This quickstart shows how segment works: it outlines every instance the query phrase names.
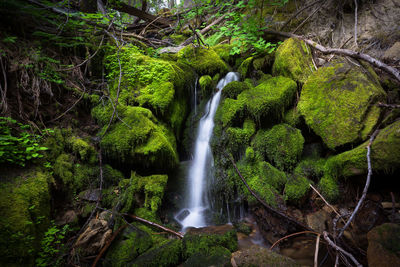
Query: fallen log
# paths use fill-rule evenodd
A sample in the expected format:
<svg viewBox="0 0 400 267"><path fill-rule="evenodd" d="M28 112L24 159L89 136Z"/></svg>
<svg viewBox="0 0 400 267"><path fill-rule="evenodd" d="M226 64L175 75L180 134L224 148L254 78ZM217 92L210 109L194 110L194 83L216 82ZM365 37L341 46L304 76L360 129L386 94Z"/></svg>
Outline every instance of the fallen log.
<svg viewBox="0 0 400 267"><path fill-rule="evenodd" d="M292 38L296 38L302 40L313 48L319 51L324 54L335 54L340 55L347 56L358 59L363 60L384 71L392 75L400 82L400 73L397 69L386 64L366 54L365 54L347 49L327 48L317 43L302 36L290 33L271 30L264 30L264 33L269 34L278 35L283 37Z"/></svg>

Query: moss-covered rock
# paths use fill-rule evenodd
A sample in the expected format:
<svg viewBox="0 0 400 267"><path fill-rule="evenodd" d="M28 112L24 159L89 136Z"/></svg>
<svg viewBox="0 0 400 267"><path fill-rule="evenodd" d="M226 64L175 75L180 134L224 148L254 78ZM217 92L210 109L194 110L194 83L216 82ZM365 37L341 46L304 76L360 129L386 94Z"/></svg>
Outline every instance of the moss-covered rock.
<svg viewBox="0 0 400 267"><path fill-rule="evenodd" d="M177 266L181 263L182 259L182 240L172 240L159 246L157 246L147 251L141 255L133 262L132 266L143 267L141 266L153 267L151 266L158 267L162 267Z"/></svg>
<svg viewBox="0 0 400 267"><path fill-rule="evenodd" d="M272 68L275 56L274 52L270 54L267 54L261 57L254 58L253 62L253 66L254 70L259 71L261 71L265 73L270 73Z"/></svg>
<svg viewBox="0 0 400 267"><path fill-rule="evenodd" d="M231 82L224 87L222 91L222 96L225 97L229 98L236 99L239 94L244 91L250 89L250 88L247 83L244 82L234 81L232 82Z"/></svg>
<svg viewBox="0 0 400 267"><path fill-rule="evenodd" d="M18 177L14 178L12 182L0 182L0 210L1 214L0 221L0 265L5 266L13 266L13 264L20 266L33 266L34 257L40 247L40 241L49 224L50 212L50 202L49 183L53 179L50 175L38 170L29 170Z"/></svg>
<svg viewBox="0 0 400 267"><path fill-rule="evenodd" d="M304 141L301 131L286 124L280 124L275 126L268 130L260 130L256 135L254 139L253 145L258 152L275 165L278 169L285 170L291 170L296 164L302 153Z"/></svg>
<svg viewBox="0 0 400 267"><path fill-rule="evenodd" d="M230 54L230 52L233 46L232 44L219 44L212 47L212 48L217 54L220 58L230 65L234 65L235 59L236 58L235 56Z"/></svg>
<svg viewBox="0 0 400 267"><path fill-rule="evenodd" d="M231 266L231 253L227 248L220 246L214 246L208 253L200 252L199 252L195 254L188 258L186 262L183 265L183 267L205 267L205 266L209 267L213 266L214 267L227 267Z"/></svg>
<svg viewBox="0 0 400 267"><path fill-rule="evenodd" d="M203 98L207 98L212 94L213 90L213 84L214 86L213 80L210 75L204 75L199 78L199 84L201 91L201 95Z"/></svg>
<svg viewBox="0 0 400 267"><path fill-rule="evenodd" d="M338 200L340 195L338 194L340 193L339 188L338 182L332 177L328 175L324 175L320 180L318 184L318 188L320 192L328 202L333 203L334 203Z"/></svg>
<svg viewBox="0 0 400 267"><path fill-rule="evenodd" d="M248 57L250 58L245 59L240 65L238 69L238 71L243 79L249 76L251 71L252 71L252 63L254 58L252 57Z"/></svg>
<svg viewBox="0 0 400 267"><path fill-rule="evenodd" d="M319 181L319 180L324 174L324 168L326 161L325 159L319 158L307 158L298 163L293 173L298 176L302 176L306 177L311 180L315 181Z"/></svg>
<svg viewBox="0 0 400 267"><path fill-rule="evenodd" d="M126 266L131 264L135 258L136 258L141 254L150 249L153 244L152 240L149 234L139 229L135 229L132 227L127 227L119 235L117 239L113 242L106 255L105 260L105 266Z"/></svg>
<svg viewBox="0 0 400 267"><path fill-rule="evenodd" d="M297 108L293 108L285 112L283 119L283 121L287 124L291 125L293 127L298 127L301 123L301 117L300 113L299 113Z"/></svg>
<svg viewBox="0 0 400 267"><path fill-rule="evenodd" d="M200 75L213 75L216 73L224 74L228 71L228 67L226 63L221 59L215 51L211 48L206 49L201 47L187 46L178 52L178 63L186 64L194 68L196 72Z"/></svg>
<svg viewBox="0 0 400 267"><path fill-rule="evenodd" d="M243 128L234 127L230 127L225 130L226 136L227 137L226 144L228 147L228 151L230 151L233 153L237 153L241 150L245 148L246 145L250 143L250 138L254 135L256 131L256 127L254 122L250 119L246 119L243 124Z"/></svg>
<svg viewBox="0 0 400 267"><path fill-rule="evenodd" d="M285 196L284 194L285 200L286 200L291 203L301 205L305 199L306 196L310 188L309 184L311 183L306 177L302 176L294 176L289 179L285 186Z"/></svg>
<svg viewBox="0 0 400 267"><path fill-rule="evenodd" d="M326 145L332 149L342 145L365 139L371 132L379 119L380 111L379 107L373 105L378 101L384 101L386 95L382 88L374 78L370 71L362 67L351 66L348 62L337 62L331 66L321 68L312 74L304 85L302 91L298 108L300 112L304 117L307 124L315 133L321 137Z"/></svg>
<svg viewBox="0 0 400 267"><path fill-rule="evenodd" d="M229 98L225 98L220 104L217 109L215 117L215 121L222 124L223 127L225 127L237 124L240 122L245 115L245 102L242 100L237 100Z"/></svg>
<svg viewBox="0 0 400 267"><path fill-rule="evenodd" d="M278 77L274 77L263 82L257 86L248 90L244 91L238 96L238 100L242 105L245 104L246 110L258 123L265 118L267 120L280 119L283 115L284 110L292 104L294 99L297 87L296 83L292 79L280 76Z"/></svg>
<svg viewBox="0 0 400 267"><path fill-rule="evenodd" d="M383 267L398 266L400 265L400 227L398 224L390 223L386 223L373 228L367 235L368 239L368 251L367 249L368 266L374 267L383 266Z"/></svg>
<svg viewBox="0 0 400 267"><path fill-rule="evenodd" d="M311 51L304 42L293 38L289 38L284 41L277 49L275 55L275 59L272 70L274 75L280 75L288 77L296 81L297 82L304 83L313 70Z"/></svg>
<svg viewBox="0 0 400 267"><path fill-rule="evenodd" d="M372 144L371 149L371 162L374 172L380 171L388 173L400 168L400 154L397 152L400 151L400 121L398 121L381 130ZM369 141L367 141L353 149L329 158L326 163L325 168L327 174L335 178L342 177L349 177L359 175L364 175L368 172L367 163L367 146Z"/></svg>
<svg viewBox="0 0 400 267"><path fill-rule="evenodd" d="M153 168L157 170L166 170L174 168L178 162L178 157L176 149L175 139L172 133L156 119L150 110L144 108L127 106L124 111L120 115L123 121L119 121L111 126L106 134L102 139L100 145L103 150L104 155L109 159L122 165L127 165L145 168ZM104 126L103 131L108 127Z"/></svg>

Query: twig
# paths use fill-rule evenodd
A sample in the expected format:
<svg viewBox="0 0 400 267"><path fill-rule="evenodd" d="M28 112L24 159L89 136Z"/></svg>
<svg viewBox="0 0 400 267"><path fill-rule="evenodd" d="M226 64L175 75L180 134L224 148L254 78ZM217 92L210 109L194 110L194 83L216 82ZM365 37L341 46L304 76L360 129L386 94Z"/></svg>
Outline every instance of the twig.
<svg viewBox="0 0 400 267"><path fill-rule="evenodd" d="M157 17L145 26L144 29L138 34L141 36L143 35L149 26L150 26L160 18L162 17L160 16Z"/></svg>
<svg viewBox="0 0 400 267"><path fill-rule="evenodd" d="M296 33L296 31L300 29L308 20L309 19L317 12L322 8L323 4L322 3L319 7L314 10L314 12L313 12L305 19L300 23L292 33L294 33L292 34Z"/></svg>
<svg viewBox="0 0 400 267"><path fill-rule="evenodd" d="M306 9L322 1L323 0L319 0L315 1L304 7L299 10L294 14L281 26L279 30L283 30L284 27L288 25L293 18L295 18L295 17Z"/></svg>
<svg viewBox="0 0 400 267"><path fill-rule="evenodd" d="M348 42L349 41L354 37L352 36L351 36L338 48L342 49ZM335 55L331 55L328 59L327 61L329 62L334 56Z"/></svg>
<svg viewBox="0 0 400 267"><path fill-rule="evenodd" d="M344 227L340 230L338 237L339 238L342 236L345 230L350 224L354 218L361 206L361 205L366 197L366 196L369 186L372 174L372 168L371 164L370 155L371 150L370 148L375 138L379 131L375 129L375 132L371 135L370 140L367 146L367 156L368 172L365 187L364 187L362 195L355 208L349 219L346 223Z"/></svg>
<svg viewBox="0 0 400 267"><path fill-rule="evenodd" d="M394 104L386 104L379 102L377 104L378 107L384 107L393 109L398 108L400 108L400 105Z"/></svg>
<svg viewBox="0 0 400 267"><path fill-rule="evenodd" d="M355 258L355 257L335 244L334 243L328 236L328 234L325 230L323 233L324 238L328 243L331 246L338 251L339 251L351 259L357 267L362 267L362 266Z"/></svg>
<svg viewBox="0 0 400 267"><path fill-rule="evenodd" d="M318 258L319 248L320 238L320 234L318 234L317 237L316 241L316 245L314 259L314 267L318 267Z"/></svg>
<svg viewBox="0 0 400 267"><path fill-rule="evenodd" d="M327 48L311 40L307 39L303 36L298 35L290 33L282 32L271 30L264 30L265 33L278 35L289 38L296 38L302 40L313 48L319 51L324 54L335 54L347 56L354 58L363 60L384 71L392 75L400 82L400 73L397 69L386 64L366 54L346 49Z"/></svg>
<svg viewBox="0 0 400 267"><path fill-rule="evenodd" d="M301 231L303 232L299 232L291 234L290 234L281 238L271 245L270 250L272 250L277 244L286 239L290 237L298 235L305 234L309 233L314 234L318 236L320 236L320 234L314 231Z"/></svg>
<svg viewBox="0 0 400 267"><path fill-rule="evenodd" d="M355 6L355 17L354 32L354 42L356 47L358 46L357 41L357 30L358 16L357 11L358 13L358 5L357 0L354 0Z"/></svg>
<svg viewBox="0 0 400 267"><path fill-rule="evenodd" d="M321 198L326 204L329 208L330 207L339 217L340 215L334 207L328 203L324 197L319 193L317 189L310 184L309 185Z"/></svg>
<svg viewBox="0 0 400 267"><path fill-rule="evenodd" d="M210 30L211 30L212 26L213 26L221 22L225 19L225 16L221 16L221 17L217 19L210 24L206 27L200 31L200 34L204 35L206 33ZM191 36L179 45L180 46L185 46L189 44L194 40L194 36Z"/></svg>

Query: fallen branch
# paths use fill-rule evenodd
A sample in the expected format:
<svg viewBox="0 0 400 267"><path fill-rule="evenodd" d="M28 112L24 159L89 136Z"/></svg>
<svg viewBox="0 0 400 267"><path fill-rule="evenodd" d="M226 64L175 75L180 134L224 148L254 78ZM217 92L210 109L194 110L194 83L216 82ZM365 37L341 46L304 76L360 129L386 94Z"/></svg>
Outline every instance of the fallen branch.
<svg viewBox="0 0 400 267"><path fill-rule="evenodd" d="M355 257L335 244L334 243L328 236L328 234L325 230L323 233L324 238L328 243L331 246L338 251L339 251L348 257L354 262L357 267L362 267L362 266L355 258Z"/></svg>
<svg viewBox="0 0 400 267"><path fill-rule="evenodd" d="M334 207L328 203L324 197L318 192L316 188L315 188L310 184L308 185L317 193L326 204L329 208L330 207L339 217L340 215Z"/></svg>
<svg viewBox="0 0 400 267"><path fill-rule="evenodd" d="M384 71L392 75L400 82L400 73L397 69L386 64L366 54L346 49L327 48L317 43L302 36L290 33L282 32L271 30L264 30L265 33L269 34L278 35L283 37L292 38L296 38L302 40L313 48L319 51L324 54L336 54L340 55L347 56L358 59L363 60Z"/></svg>
<svg viewBox="0 0 400 267"><path fill-rule="evenodd" d="M212 22L211 24L204 28L200 31L200 34L203 35L209 31L212 27L213 26L220 23L221 22L225 19L225 16L221 16L221 17ZM191 36L191 37L187 39L178 46L185 46L193 42L195 36Z"/></svg>
<svg viewBox="0 0 400 267"><path fill-rule="evenodd" d="M279 211L276 210L270 206L259 197L249 186L244 178L241 174L231 155L230 154L230 159L237 173L249 191L257 200L260 203L268 210L273 213L287 220L293 224L299 227L308 231L315 232L310 228L295 220Z"/></svg>
<svg viewBox="0 0 400 267"><path fill-rule="evenodd" d="M317 236L316 243L314 258L314 267L318 267L318 258L319 248L320 238L320 234Z"/></svg>
<svg viewBox="0 0 400 267"><path fill-rule="evenodd" d="M319 238L320 234L314 231L301 231L303 232L299 232L291 234L290 234L281 238L271 245L270 250L272 250L277 244L286 239L290 237L303 234L307 234L309 233L317 235Z"/></svg>
<svg viewBox="0 0 400 267"><path fill-rule="evenodd" d="M400 108L400 105L394 104L386 104L379 102L377 104L378 107L384 107L393 109L398 108Z"/></svg>
<svg viewBox="0 0 400 267"><path fill-rule="evenodd" d="M152 226L156 227L163 230L167 232L175 235L182 239L184 235L182 233L174 231L175 230L170 229L158 224L147 220L137 216L130 214L125 214L121 214L123 215L131 218L135 220L149 225Z"/></svg>

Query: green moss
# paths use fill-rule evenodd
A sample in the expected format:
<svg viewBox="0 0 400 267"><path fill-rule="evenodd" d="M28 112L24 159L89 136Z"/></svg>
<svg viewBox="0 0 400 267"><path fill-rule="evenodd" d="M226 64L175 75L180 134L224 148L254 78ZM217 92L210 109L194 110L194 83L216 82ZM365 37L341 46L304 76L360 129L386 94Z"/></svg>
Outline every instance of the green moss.
<svg viewBox="0 0 400 267"><path fill-rule="evenodd" d="M200 252L193 255L183 264L183 267L196 267L211 266L220 267L231 266L231 252L227 249L221 246L215 246L207 254L203 252Z"/></svg>
<svg viewBox="0 0 400 267"><path fill-rule="evenodd" d="M280 119L283 115L285 108L291 105L294 99L297 87L296 83L291 79L279 76L271 78L255 87L245 91L238 95L238 101L241 103L245 103L247 112L259 123L262 119Z"/></svg>
<svg viewBox="0 0 400 267"><path fill-rule="evenodd" d="M336 180L330 176L329 175L325 175L325 176L321 178L318 184L318 188L320 192L328 202L333 203L335 203L338 199L340 195L339 194L339 186Z"/></svg>
<svg viewBox="0 0 400 267"><path fill-rule="evenodd" d="M205 76L201 76L199 80L199 84L201 91L201 95L203 98L207 98L212 94L213 90L213 79L208 75L203 75Z"/></svg>
<svg viewBox="0 0 400 267"><path fill-rule="evenodd" d="M234 82L231 82L224 87L222 91L222 96L234 99L236 99L239 94L244 91L250 89L250 88L247 83L236 81L232 81Z"/></svg>
<svg viewBox="0 0 400 267"><path fill-rule="evenodd" d="M388 173L392 172L400 167L400 156L398 152L400 149L400 121L397 121L381 130L372 144L371 149L371 160L373 172L380 171ZM332 157L328 159L325 166L326 172L329 175L336 178L341 177L349 177L359 175L365 175L367 172L367 156L366 158L368 141L355 148Z"/></svg>
<svg viewBox="0 0 400 267"><path fill-rule="evenodd" d="M213 75L216 73L224 74L228 71L228 67L225 63L212 48L206 49L199 47L187 46L178 52L178 62L189 65L194 68L196 72L200 75Z"/></svg>
<svg viewBox="0 0 400 267"><path fill-rule="evenodd" d="M285 112L283 120L285 123L291 125L292 127L296 127L300 125L301 121L301 117L300 113L299 113L297 108L296 107L291 109L286 112Z"/></svg>
<svg viewBox="0 0 400 267"><path fill-rule="evenodd" d="M241 149L245 147L246 144L249 144L251 138L255 133L256 129L255 124L252 120L248 119L246 119L243 124L243 128L230 127L226 129L227 143L228 147L229 145L229 150L233 153L238 153Z"/></svg>
<svg viewBox="0 0 400 267"><path fill-rule="evenodd" d="M318 181L323 175L324 173L324 168L326 161L325 159L317 158L307 158L309 159L305 159L300 162L299 162L294 171L295 176L302 176L314 181Z"/></svg>
<svg viewBox="0 0 400 267"><path fill-rule="evenodd" d="M174 135L178 141L182 138L181 137L183 130L184 125L186 118L186 114L188 114L189 110L187 103L187 102L188 101L183 98L179 98L174 100L167 116L169 119L169 124L172 129L173 129L174 133Z"/></svg>
<svg viewBox="0 0 400 267"><path fill-rule="evenodd" d="M137 100L139 103L141 105L149 108L157 113L163 113L167 110L169 106L173 101L175 92L173 83L167 82L157 83L153 82L145 87L140 91L140 95L138 95Z"/></svg>
<svg viewBox="0 0 400 267"><path fill-rule="evenodd" d="M238 69L238 71L243 79L249 76L251 71L252 71L252 67L253 57L248 57L250 58L245 59L240 65Z"/></svg>
<svg viewBox="0 0 400 267"><path fill-rule="evenodd" d="M97 162L97 153L94 147L86 141L81 138L73 136L67 140L72 149L72 152L76 154L80 160L93 164Z"/></svg>
<svg viewBox="0 0 400 267"><path fill-rule="evenodd" d="M136 266L140 267L143 266L152 267L150 266L159 267L177 266L181 263L182 255L182 241L176 239L165 243L160 246L155 247L147 251L143 254L138 257L134 262L132 266Z"/></svg>
<svg viewBox="0 0 400 267"><path fill-rule="evenodd" d="M219 44L212 47L212 48L216 53L219 57L227 63L231 65L233 65L235 60L235 56L231 55L230 52L233 46L234 45L228 44Z"/></svg>
<svg viewBox="0 0 400 267"><path fill-rule="evenodd" d="M374 127L379 119L380 110L376 107L370 108L378 101L384 101L386 95L382 88L370 80L369 76L365 74L365 69L345 63L337 62L333 66L325 67L319 69L311 75L303 87L298 107L299 111L304 117L307 124L315 133L321 137L326 145L332 149L345 144L365 139Z"/></svg>
<svg viewBox="0 0 400 267"><path fill-rule="evenodd" d="M139 166L160 169L170 169L177 165L178 159L176 148L175 139L171 132L164 126L157 121L150 110L139 107L126 107L125 113L120 114L123 121L116 123L110 127L108 132L101 141L100 145L106 157L122 164L129 164L135 166Z"/></svg>
<svg viewBox="0 0 400 267"><path fill-rule="evenodd" d="M259 57L254 59L253 62L253 66L254 70L259 71L261 71L265 73L269 73L272 67L274 61L275 53L271 53L271 54L264 55L263 57Z"/></svg>
<svg viewBox="0 0 400 267"><path fill-rule="evenodd" d="M278 169L285 170L290 170L294 167L301 155L303 149L304 139L300 131L286 124L275 125L271 130L260 130L256 135L254 139L253 145L257 151L261 153L264 157L266 159L270 160Z"/></svg>
<svg viewBox="0 0 400 267"><path fill-rule="evenodd" d="M245 102L241 100L236 100L228 98L227 98L222 101L218 107L215 118L216 122L220 122L221 123L223 127L234 125L236 121L241 121L241 118L243 118L245 114Z"/></svg>
<svg viewBox="0 0 400 267"><path fill-rule="evenodd" d="M220 246L225 248L232 252L236 251L238 247L237 239L236 230L230 230L223 234L217 234L203 233L199 234L189 233L185 234L183 241L183 256L185 259L199 253L206 255L210 255L215 247Z"/></svg>
<svg viewBox="0 0 400 267"><path fill-rule="evenodd" d="M167 37L171 39L172 39L174 43L174 44L178 45L184 42L187 38L185 35L181 34L172 34Z"/></svg>
<svg viewBox="0 0 400 267"><path fill-rule="evenodd" d="M112 244L107 253L106 258L106 262L112 262L112 266L126 266L132 262L135 258L146 251L151 247L153 243L151 238L148 233L131 227L129 227L124 229L117 239Z"/></svg>
<svg viewBox="0 0 400 267"><path fill-rule="evenodd" d="M300 176L295 176L288 180L288 181L285 186L285 200L292 203L296 204L300 204L304 201L307 194L310 189L309 183L310 184L311 183L306 177Z"/></svg>
<svg viewBox="0 0 400 267"><path fill-rule="evenodd" d="M0 211L2 215L0 218L0 244L1 254L0 265L7 266L14 264L21 266L33 265L33 260L35 255L40 247L40 241L49 224L50 212L50 203L49 182L53 179L50 175L37 170L28 170L19 177L14 178L12 182L0 182Z"/></svg>
<svg viewBox="0 0 400 267"><path fill-rule="evenodd" d="M293 38L289 38L284 41L278 48L275 55L275 59L272 70L274 75L281 75L292 79L298 82L303 83L307 80L308 76L312 73L313 69L312 59L311 55L311 51L304 42Z"/></svg>

